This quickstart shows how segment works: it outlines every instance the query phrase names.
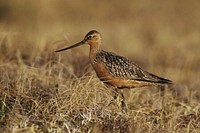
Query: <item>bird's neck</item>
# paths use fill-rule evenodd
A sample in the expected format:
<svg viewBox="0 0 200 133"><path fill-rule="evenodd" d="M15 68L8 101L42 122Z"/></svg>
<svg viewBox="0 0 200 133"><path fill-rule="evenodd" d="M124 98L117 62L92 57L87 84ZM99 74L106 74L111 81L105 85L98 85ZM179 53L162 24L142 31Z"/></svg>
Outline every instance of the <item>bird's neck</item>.
<svg viewBox="0 0 200 133"><path fill-rule="evenodd" d="M89 57L91 62L93 62L96 56L96 54L100 52L101 50L100 45L96 44L98 45L92 45L90 46L90 50Z"/></svg>

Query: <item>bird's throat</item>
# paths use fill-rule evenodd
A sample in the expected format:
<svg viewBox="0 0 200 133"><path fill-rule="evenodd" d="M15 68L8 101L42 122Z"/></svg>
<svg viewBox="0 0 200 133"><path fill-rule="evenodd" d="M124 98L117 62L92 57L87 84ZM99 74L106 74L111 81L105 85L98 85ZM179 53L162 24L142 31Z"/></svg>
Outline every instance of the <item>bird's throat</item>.
<svg viewBox="0 0 200 133"><path fill-rule="evenodd" d="M90 51L89 55L90 61L93 61L95 59L97 52L98 54L101 50L99 45L97 45L93 44L95 45L90 45Z"/></svg>

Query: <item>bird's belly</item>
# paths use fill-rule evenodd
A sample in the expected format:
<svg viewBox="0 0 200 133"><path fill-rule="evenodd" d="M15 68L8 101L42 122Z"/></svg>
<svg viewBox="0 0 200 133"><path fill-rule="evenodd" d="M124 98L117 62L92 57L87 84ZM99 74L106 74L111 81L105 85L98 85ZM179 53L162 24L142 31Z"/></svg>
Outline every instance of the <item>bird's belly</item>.
<svg viewBox="0 0 200 133"><path fill-rule="evenodd" d="M104 63L96 63L91 65L93 66L93 67L99 79L105 83L106 84L113 86L117 88L129 88L142 87L151 85L153 83L150 83L134 80L122 77L118 77L114 75L105 67Z"/></svg>

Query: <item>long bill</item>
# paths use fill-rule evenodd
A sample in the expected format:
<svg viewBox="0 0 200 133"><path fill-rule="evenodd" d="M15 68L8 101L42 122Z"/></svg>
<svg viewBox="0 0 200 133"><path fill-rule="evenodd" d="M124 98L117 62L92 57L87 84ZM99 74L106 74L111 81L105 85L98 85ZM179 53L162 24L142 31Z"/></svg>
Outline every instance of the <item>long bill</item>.
<svg viewBox="0 0 200 133"><path fill-rule="evenodd" d="M70 49L76 47L77 47L81 45L85 44L85 41L81 41L81 42L75 44L65 48L58 50L57 50L54 52L59 52Z"/></svg>

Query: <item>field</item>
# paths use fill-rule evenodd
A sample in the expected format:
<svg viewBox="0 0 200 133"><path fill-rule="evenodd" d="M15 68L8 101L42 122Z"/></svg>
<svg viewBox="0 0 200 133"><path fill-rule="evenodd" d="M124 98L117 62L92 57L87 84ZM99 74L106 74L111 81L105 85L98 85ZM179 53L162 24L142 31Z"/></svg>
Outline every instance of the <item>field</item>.
<svg viewBox="0 0 200 133"><path fill-rule="evenodd" d="M0 132L7 133L58 133L62 132L73 133L144 133L156 133L160 132L169 133L196 133L200 132L200 23L200 1L190 0L192 1L182 0L164 1L154 0L150 1L140 0L142 1L130 0L125 2L117 1L109 1L103 0L100 2L90 0L86 1L51 0L49 1L19 0L21 1L0 1ZM103 44L102 49L113 52L126 57L134 61L146 70L155 74L172 80L175 84L173 88L166 88L162 91L156 87L137 88L126 91L128 109L127 113L123 114L120 107L120 96L114 101L112 96L114 92L112 88L104 85L97 77L89 62L88 56L89 50L89 46L83 46L60 53L55 53L54 51L82 40L86 33L94 29L98 30L103 36Z"/></svg>

